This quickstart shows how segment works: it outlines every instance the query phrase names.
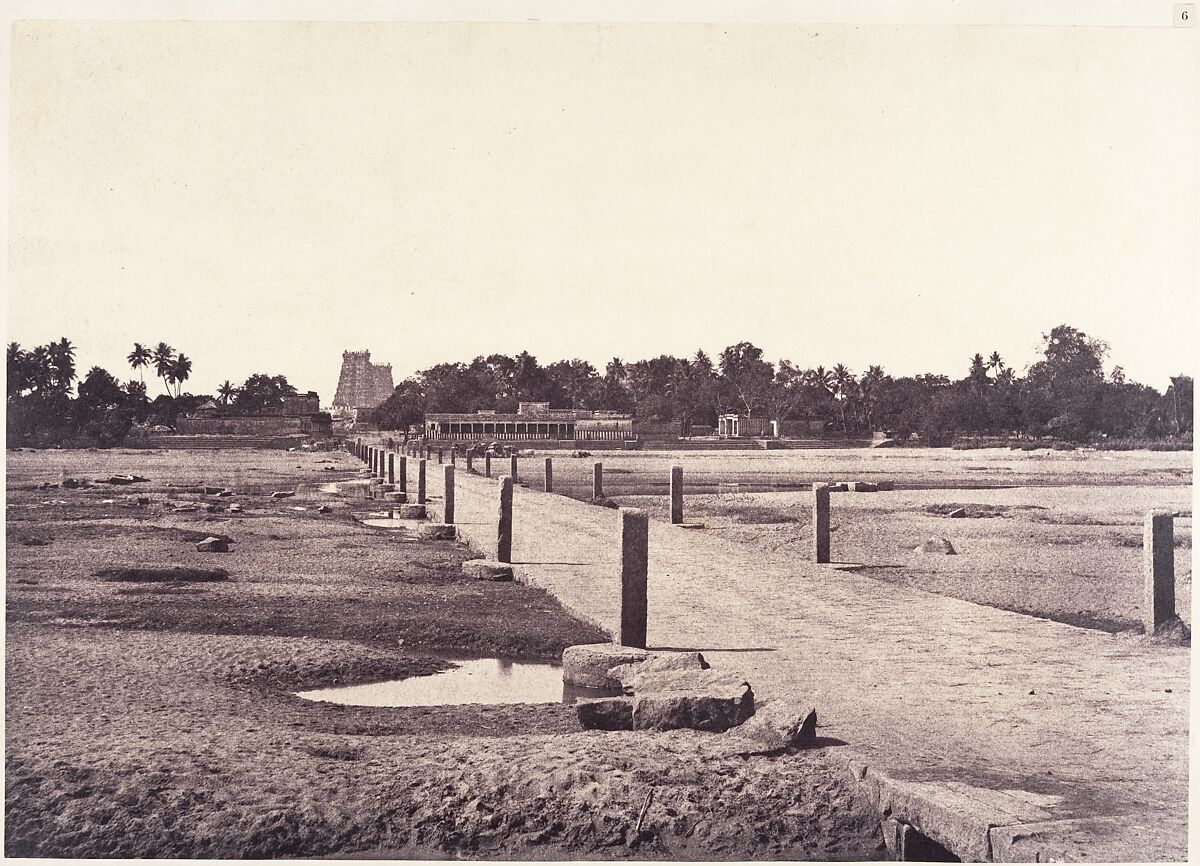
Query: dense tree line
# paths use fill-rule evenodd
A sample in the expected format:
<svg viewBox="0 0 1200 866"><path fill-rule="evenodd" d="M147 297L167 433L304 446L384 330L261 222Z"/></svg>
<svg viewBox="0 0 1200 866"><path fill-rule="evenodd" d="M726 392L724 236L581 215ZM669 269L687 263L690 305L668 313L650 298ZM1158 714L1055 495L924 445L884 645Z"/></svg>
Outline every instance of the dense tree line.
<svg viewBox="0 0 1200 866"><path fill-rule="evenodd" d="M1107 345L1070 326L1061 324L1044 335L1043 357L1020 376L995 352L970 358L963 378L955 380L939 374L893 377L876 365L857 375L841 364L803 368L786 359L772 364L758 347L745 341L725 348L715 362L702 350L691 357L660 356L632 363L614 357L602 373L584 360L560 360L543 367L532 354L479 356L470 362L440 363L401 382L376 414L384 429L400 429L419 424L427 412L515 411L519 401L548 401L552 407L632 412L640 420L674 422L682 435L695 426L713 427L719 413L735 412L784 421L809 421L827 432L858 435L882 430L904 438L913 434L928 444L947 444L960 435L1053 437L1075 443L1106 437L1191 437L1192 428L1192 378L1176 376L1164 395L1147 386L1127 381L1119 366L1104 374Z"/></svg>
<svg viewBox="0 0 1200 866"><path fill-rule="evenodd" d="M7 344L6 428L9 444L50 445L95 445L106 447L123 443L132 430L174 427L178 415L189 413L214 397L182 393L182 384L190 377L192 361L163 342L151 349L136 343L127 360L140 377L122 383L106 370L95 365L78 381L74 347L66 338L25 351L16 343ZM234 412L256 412L296 392L283 375L254 374L239 388L226 381L218 391L218 398ZM142 371L153 366L164 387L164 393L150 400Z"/></svg>

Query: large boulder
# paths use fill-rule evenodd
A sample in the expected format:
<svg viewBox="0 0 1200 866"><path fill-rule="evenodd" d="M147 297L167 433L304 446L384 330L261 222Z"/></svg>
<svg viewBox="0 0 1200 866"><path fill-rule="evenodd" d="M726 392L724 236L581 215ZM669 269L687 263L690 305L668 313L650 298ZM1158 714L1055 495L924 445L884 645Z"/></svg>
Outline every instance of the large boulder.
<svg viewBox="0 0 1200 866"><path fill-rule="evenodd" d="M581 726L585 729L608 730L632 730L633 724L632 702L628 697L605 698L581 700L576 702L575 707Z"/></svg>
<svg viewBox="0 0 1200 866"><path fill-rule="evenodd" d="M643 661L651 656L648 650L609 643L598 643L571 646L564 649L562 659L564 681L574 685L594 688L621 689L621 681L608 676L611 669L624 664Z"/></svg>
<svg viewBox="0 0 1200 866"><path fill-rule="evenodd" d="M664 672L646 676L640 682L633 700L633 729L665 730L687 728L719 733L742 724L754 714L754 697L749 683L740 675L710 670L700 670Z"/></svg>
<svg viewBox="0 0 1200 866"><path fill-rule="evenodd" d="M619 681L625 694L634 694L638 689L638 683L656 674L679 671L707 670L710 666L699 652L655 652L647 659L619 665L609 670L608 675L611 679Z"/></svg>
<svg viewBox="0 0 1200 866"><path fill-rule="evenodd" d="M754 716L730 732L756 746L755 751L772 752L795 748L804 748L812 746L816 738L816 712L814 707L775 700L757 708Z"/></svg>

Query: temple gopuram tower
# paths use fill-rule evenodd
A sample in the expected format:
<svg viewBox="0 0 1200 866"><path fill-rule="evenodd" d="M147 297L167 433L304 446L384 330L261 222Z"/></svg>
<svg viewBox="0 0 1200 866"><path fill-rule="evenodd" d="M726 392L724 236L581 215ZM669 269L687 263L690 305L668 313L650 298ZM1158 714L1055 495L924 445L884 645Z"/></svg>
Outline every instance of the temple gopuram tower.
<svg viewBox="0 0 1200 866"><path fill-rule="evenodd" d="M358 408L375 408L392 395L394 389L391 364L372 364L370 351L343 351L341 371L333 405L334 411L348 411Z"/></svg>

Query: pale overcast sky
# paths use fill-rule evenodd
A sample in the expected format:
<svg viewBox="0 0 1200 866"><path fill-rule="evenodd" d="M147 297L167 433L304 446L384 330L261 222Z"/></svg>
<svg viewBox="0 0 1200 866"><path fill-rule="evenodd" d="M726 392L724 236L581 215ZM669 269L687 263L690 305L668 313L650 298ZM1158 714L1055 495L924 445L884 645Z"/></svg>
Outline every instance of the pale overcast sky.
<svg viewBox="0 0 1200 866"><path fill-rule="evenodd" d="M132 342L167 341L195 362L188 389L200 393L256 372L280 373L331 402L343 349L369 349L401 378L434 363L527 349L544 362L579 356L602 368L609 359L719 350L743 339L803 366L881 364L894 375L931 371L964 376L971 353L997 351L1019 370L1036 359L1041 333L1064 321L1106 341L1129 376L1164 390L1172 373L1196 371L1197 218L1196 32L1162 28L902 27L791 25L58 22L16 24L12 40L8 339L26 346L68 336L84 370L96 363L125 379Z"/></svg>

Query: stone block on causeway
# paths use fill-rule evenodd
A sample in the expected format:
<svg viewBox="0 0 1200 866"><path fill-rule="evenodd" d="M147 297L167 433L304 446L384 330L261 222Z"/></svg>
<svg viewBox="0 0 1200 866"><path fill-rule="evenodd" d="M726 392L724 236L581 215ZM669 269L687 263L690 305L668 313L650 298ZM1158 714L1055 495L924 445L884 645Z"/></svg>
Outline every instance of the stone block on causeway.
<svg viewBox="0 0 1200 866"><path fill-rule="evenodd" d="M877 484L877 488L880 492L891 491L895 490L895 481L879 481Z"/></svg>
<svg viewBox="0 0 1200 866"><path fill-rule="evenodd" d="M641 681L633 699L634 730L667 730L685 728L719 733L742 724L754 714L754 696L749 684L741 675L711 670L664 672L647 676Z"/></svg>
<svg viewBox="0 0 1200 866"><path fill-rule="evenodd" d="M429 523L420 526L418 530L418 535L421 540L455 540L457 536L455 524Z"/></svg>
<svg viewBox="0 0 1200 866"><path fill-rule="evenodd" d="M463 571L467 576L482 580L499 581L510 581L514 579L513 570L511 564L483 559L466 560L462 566Z"/></svg>
<svg viewBox="0 0 1200 866"><path fill-rule="evenodd" d="M395 491L395 485L391 483L385 483L378 484L378 492L386 494Z"/></svg>
<svg viewBox="0 0 1200 866"><path fill-rule="evenodd" d="M754 716L729 732L752 745L752 754L775 752L796 748L808 748L815 744L817 719L816 710L812 706L776 700L756 708Z"/></svg>
<svg viewBox="0 0 1200 866"><path fill-rule="evenodd" d="M850 483L849 487L852 492L877 492L879 489L879 485L873 482L859 481Z"/></svg>
<svg viewBox="0 0 1200 866"><path fill-rule="evenodd" d="M638 687L638 682L654 675L666 672L701 670L709 669L711 667L699 652L653 652L648 659L618 665L608 671L608 677L619 682L626 695L634 694Z"/></svg>
<svg viewBox="0 0 1200 866"><path fill-rule="evenodd" d="M849 489L849 484L844 482L840 482L836 483L830 483L826 485L831 492L847 492Z"/></svg>
<svg viewBox="0 0 1200 866"><path fill-rule="evenodd" d="M394 511L394 517L401 519L426 519L426 505L410 504L400 504Z"/></svg>
<svg viewBox="0 0 1200 866"><path fill-rule="evenodd" d="M392 492L385 492L382 497L386 501L400 503L407 503L407 492L394 491Z"/></svg>
<svg viewBox="0 0 1200 866"><path fill-rule="evenodd" d="M632 700L624 697L614 697L610 698L577 700L575 707L581 726L586 729L613 731L622 730L632 730L633 726Z"/></svg>
<svg viewBox="0 0 1200 866"><path fill-rule="evenodd" d="M621 688L621 681L611 678L608 673L611 669L619 665L646 660L651 654L647 650L610 643L598 643L571 646L564 649L562 659L564 681L574 685L595 688Z"/></svg>

